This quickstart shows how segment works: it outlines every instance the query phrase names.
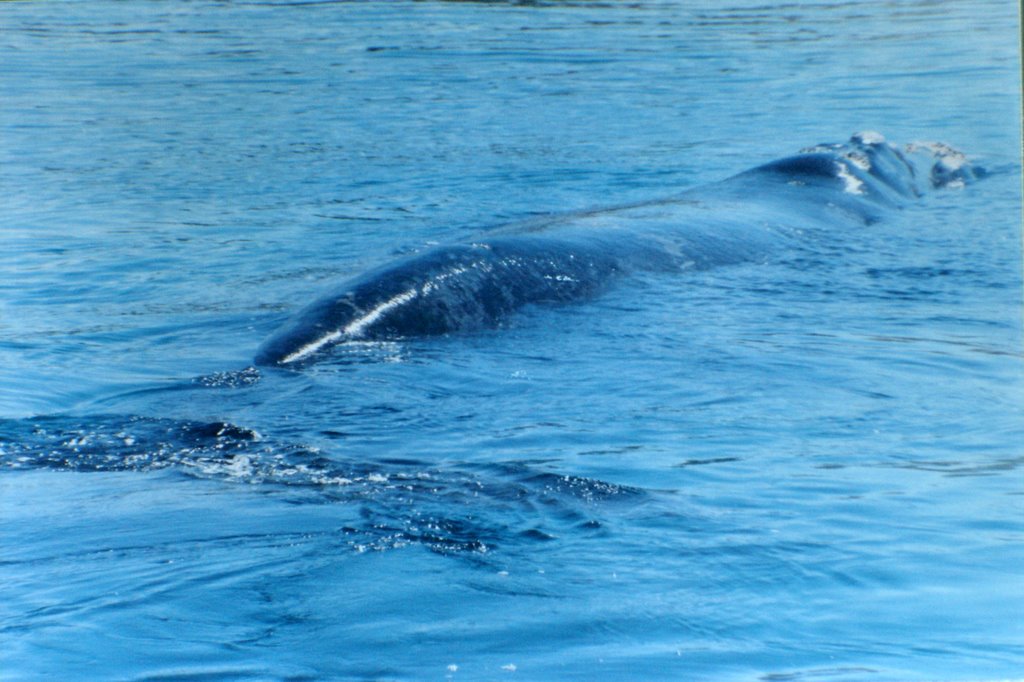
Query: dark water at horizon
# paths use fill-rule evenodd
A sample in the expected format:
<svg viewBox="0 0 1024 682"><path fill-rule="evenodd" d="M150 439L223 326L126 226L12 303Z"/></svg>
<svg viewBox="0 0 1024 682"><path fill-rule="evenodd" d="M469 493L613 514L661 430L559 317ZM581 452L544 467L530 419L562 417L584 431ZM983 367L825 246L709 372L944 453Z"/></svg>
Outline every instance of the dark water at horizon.
<svg viewBox="0 0 1024 682"><path fill-rule="evenodd" d="M587 3L303 2L0 3L0 556L0 679L967 680L1024 679L1024 489L1018 18L1012 3L907 0L825 4ZM499 329L431 339L354 345L300 371L250 367L258 345L289 315L334 284L391 258L537 216L666 197L859 130L878 130L895 143L936 139L959 147L992 175L967 187L938 190L861 228L828 226L759 260L698 272L633 274L591 302L526 309Z"/></svg>

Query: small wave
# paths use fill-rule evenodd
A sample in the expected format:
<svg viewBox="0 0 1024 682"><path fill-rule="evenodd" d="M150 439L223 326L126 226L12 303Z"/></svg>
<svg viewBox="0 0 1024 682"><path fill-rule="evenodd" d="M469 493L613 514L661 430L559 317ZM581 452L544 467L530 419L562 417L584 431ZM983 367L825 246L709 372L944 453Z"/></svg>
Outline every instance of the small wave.
<svg viewBox="0 0 1024 682"><path fill-rule="evenodd" d="M258 369L250 366L242 370L218 372L197 377L192 380L193 385L211 388L241 388L255 385L260 381L261 375Z"/></svg>
<svg viewBox="0 0 1024 682"><path fill-rule="evenodd" d="M152 471L171 470L190 477L222 480L263 487L267 491L295 491L294 503L332 503L358 505L361 524L340 529L350 547L357 552L394 550L415 544L441 554L472 555L480 559L498 549L527 546L602 527L603 508L619 501L640 502L648 495L644 490L589 478L546 471L524 462L436 465L410 458L355 461L317 447L277 441L251 429L222 421L203 422L143 417L106 416L83 418L56 416L0 421L0 469L15 470L47 469L79 472Z"/></svg>

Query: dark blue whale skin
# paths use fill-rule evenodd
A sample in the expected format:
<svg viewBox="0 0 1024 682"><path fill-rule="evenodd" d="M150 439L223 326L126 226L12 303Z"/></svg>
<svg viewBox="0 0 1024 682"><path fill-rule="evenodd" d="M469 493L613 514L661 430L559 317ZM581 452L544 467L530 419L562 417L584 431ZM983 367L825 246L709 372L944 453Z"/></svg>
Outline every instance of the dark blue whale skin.
<svg viewBox="0 0 1024 682"><path fill-rule="evenodd" d="M819 145L721 181L656 201L546 218L485 233L473 241L439 246L382 266L346 282L303 309L262 345L254 361L259 365L297 366L319 359L336 343L439 335L498 326L516 310L528 304L556 304L593 298L621 275L638 270L686 270L767 258L776 250L810 231L869 223L932 187L964 183L981 174L958 151L937 142L896 147L875 133L859 133L845 143Z"/></svg>

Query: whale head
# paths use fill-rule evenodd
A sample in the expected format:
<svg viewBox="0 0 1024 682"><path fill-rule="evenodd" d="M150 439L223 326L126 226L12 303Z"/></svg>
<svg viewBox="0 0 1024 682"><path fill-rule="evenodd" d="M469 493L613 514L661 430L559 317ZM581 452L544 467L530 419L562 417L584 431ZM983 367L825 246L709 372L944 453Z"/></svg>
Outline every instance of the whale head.
<svg viewBox="0 0 1024 682"><path fill-rule="evenodd" d="M913 142L905 146L905 155L915 163L921 174L933 188L950 187L961 187L975 180L987 176L985 169L970 162L965 154L951 146L940 142Z"/></svg>

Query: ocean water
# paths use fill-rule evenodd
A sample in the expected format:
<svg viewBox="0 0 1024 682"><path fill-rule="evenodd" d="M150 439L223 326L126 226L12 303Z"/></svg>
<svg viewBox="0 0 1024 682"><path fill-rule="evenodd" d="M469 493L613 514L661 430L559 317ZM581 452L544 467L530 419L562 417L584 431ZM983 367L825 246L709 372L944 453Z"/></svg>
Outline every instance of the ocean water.
<svg viewBox="0 0 1024 682"><path fill-rule="evenodd" d="M110 2L2 2L0 10L0 680L1024 680L1024 367L1022 337L1019 17L1014 2L936 0L825 2ZM350 344L303 368L252 367L256 350L287 318L336 283L392 259L515 221L669 196L865 129L898 143L936 139L959 149L989 174L976 183L937 189L863 226L827 223L763 257L699 271L632 273L595 298L568 305L527 307L497 328L439 337Z"/></svg>

